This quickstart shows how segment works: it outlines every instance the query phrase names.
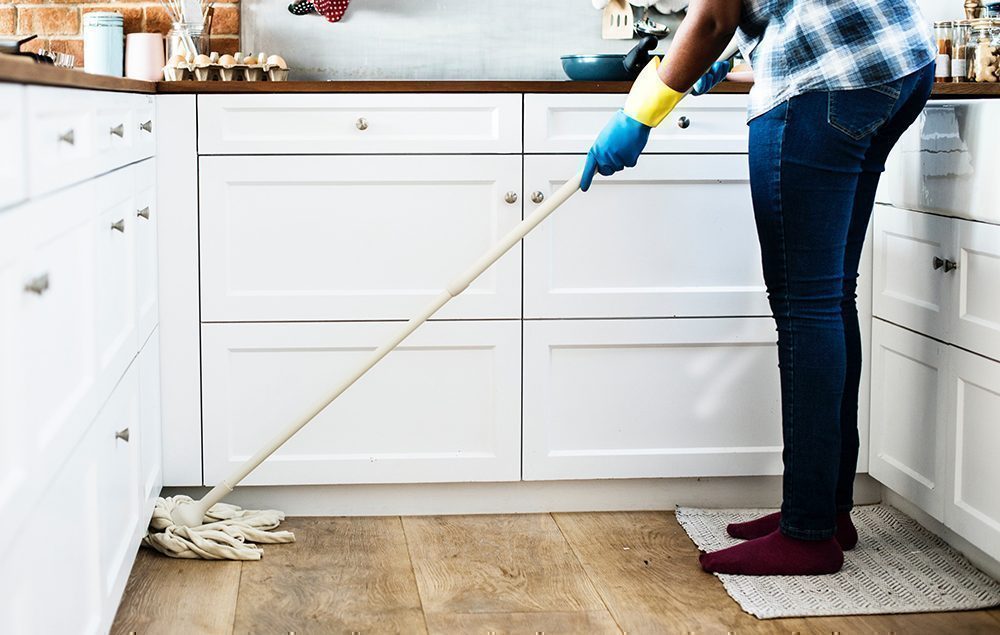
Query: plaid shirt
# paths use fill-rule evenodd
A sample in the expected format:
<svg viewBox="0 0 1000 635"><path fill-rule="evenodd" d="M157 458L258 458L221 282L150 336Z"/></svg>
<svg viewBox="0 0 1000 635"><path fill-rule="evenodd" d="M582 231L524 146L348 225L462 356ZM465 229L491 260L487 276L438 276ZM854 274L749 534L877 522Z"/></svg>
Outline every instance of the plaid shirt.
<svg viewBox="0 0 1000 635"><path fill-rule="evenodd" d="M796 95L806 92L864 88L889 82L914 72L934 60L936 51L930 26L912 0L743 0L741 23L737 34L742 52L753 68L755 82L750 94L749 119L758 116Z"/></svg>

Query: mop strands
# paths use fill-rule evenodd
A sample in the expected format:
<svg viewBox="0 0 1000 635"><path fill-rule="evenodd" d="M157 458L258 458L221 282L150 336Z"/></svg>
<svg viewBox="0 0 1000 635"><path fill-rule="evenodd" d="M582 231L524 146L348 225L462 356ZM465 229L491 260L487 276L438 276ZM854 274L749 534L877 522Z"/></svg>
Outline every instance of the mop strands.
<svg viewBox="0 0 1000 635"><path fill-rule="evenodd" d="M261 560L263 549L257 543L288 543L296 541L291 531L273 531L286 516L278 510L244 510L237 506L224 503L216 503L205 514L205 524L194 526L177 525L171 518L171 512L179 506L192 504L194 500L186 495L157 499L147 534L142 540L142 544L170 557L196 559Z"/></svg>

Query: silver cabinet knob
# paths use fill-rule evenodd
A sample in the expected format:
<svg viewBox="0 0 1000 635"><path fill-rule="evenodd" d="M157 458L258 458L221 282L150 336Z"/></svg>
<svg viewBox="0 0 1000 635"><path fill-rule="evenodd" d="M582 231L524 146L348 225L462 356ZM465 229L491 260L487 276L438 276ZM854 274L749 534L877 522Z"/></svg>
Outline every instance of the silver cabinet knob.
<svg viewBox="0 0 1000 635"><path fill-rule="evenodd" d="M538 204L543 203L545 196L541 191L534 191L531 195L531 199L533 203Z"/></svg>
<svg viewBox="0 0 1000 635"><path fill-rule="evenodd" d="M24 292L32 293L40 296L48 290L49 286L49 277L47 273L37 276L24 285Z"/></svg>
<svg viewBox="0 0 1000 635"><path fill-rule="evenodd" d="M59 135L58 141L70 145L75 145L75 130L71 129Z"/></svg>
<svg viewBox="0 0 1000 635"><path fill-rule="evenodd" d="M513 204L517 202L518 198L517 193L513 191L508 191L504 197L505 202L509 204Z"/></svg>
<svg viewBox="0 0 1000 635"><path fill-rule="evenodd" d="M149 120L145 122L139 124L139 129L148 133L152 133L152 122L153 121Z"/></svg>
<svg viewBox="0 0 1000 635"><path fill-rule="evenodd" d="M958 268L957 262L950 260L945 260L944 265L944 270L946 274Z"/></svg>
<svg viewBox="0 0 1000 635"><path fill-rule="evenodd" d="M678 126L682 129L686 129L690 126L690 122L689 118L685 116L681 116L677 122Z"/></svg>
<svg viewBox="0 0 1000 635"><path fill-rule="evenodd" d="M150 208L147 206L137 211L137 216L148 220L150 217Z"/></svg>
<svg viewBox="0 0 1000 635"><path fill-rule="evenodd" d="M111 229L115 230L121 233L124 233L125 229L124 219L119 219L119 220L111 224Z"/></svg>
<svg viewBox="0 0 1000 635"><path fill-rule="evenodd" d="M110 134L122 138L124 137L124 124L120 124L116 126L111 128L110 129Z"/></svg>
<svg viewBox="0 0 1000 635"><path fill-rule="evenodd" d="M115 432L115 438L120 439L126 442L128 442L130 438L129 428L125 428Z"/></svg>
<svg viewBox="0 0 1000 635"><path fill-rule="evenodd" d="M357 129L363 131L368 129L369 125L366 119L362 117L363 118L358 118L355 124Z"/></svg>

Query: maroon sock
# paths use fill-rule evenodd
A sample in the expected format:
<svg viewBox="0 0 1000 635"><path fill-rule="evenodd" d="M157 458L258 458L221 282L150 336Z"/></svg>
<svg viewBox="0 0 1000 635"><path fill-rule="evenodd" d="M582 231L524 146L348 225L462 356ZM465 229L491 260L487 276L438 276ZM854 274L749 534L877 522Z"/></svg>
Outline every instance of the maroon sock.
<svg viewBox="0 0 1000 635"><path fill-rule="evenodd" d="M762 537L778 529L780 521L780 512L776 512L747 522L729 524L726 529L729 535L737 539L749 540ZM853 549L858 543L858 534L851 518L850 512L837 513L835 538L843 550L847 551Z"/></svg>
<svg viewBox="0 0 1000 635"><path fill-rule="evenodd" d="M809 541L790 538L777 530L769 534L720 551L702 554L699 559L703 568L707 572L749 575L816 575L836 573L843 566L843 552L836 540L832 538L820 541Z"/></svg>

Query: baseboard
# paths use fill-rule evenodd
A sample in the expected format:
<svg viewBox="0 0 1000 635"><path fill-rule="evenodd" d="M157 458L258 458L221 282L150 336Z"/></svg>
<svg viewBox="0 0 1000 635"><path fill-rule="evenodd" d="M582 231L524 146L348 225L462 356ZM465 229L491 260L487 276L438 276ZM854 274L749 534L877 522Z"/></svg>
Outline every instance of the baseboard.
<svg viewBox="0 0 1000 635"><path fill-rule="evenodd" d="M776 476L605 480L484 483L289 486L241 486L225 498L226 502L253 509L269 508L280 509L290 516L343 516L432 515L593 511L671 510L677 506L723 507L778 507L781 499L781 478ZM855 500L859 505L881 501L881 486L866 474L858 474L855 487ZM200 498L208 489L170 487L163 490L163 496L184 494Z"/></svg>
<svg viewBox="0 0 1000 635"><path fill-rule="evenodd" d="M949 528L888 487L882 486L882 501L900 510L915 520L921 525L940 537L955 549L964 555L977 567L994 578L1000 580L1000 561L994 559L957 534Z"/></svg>

